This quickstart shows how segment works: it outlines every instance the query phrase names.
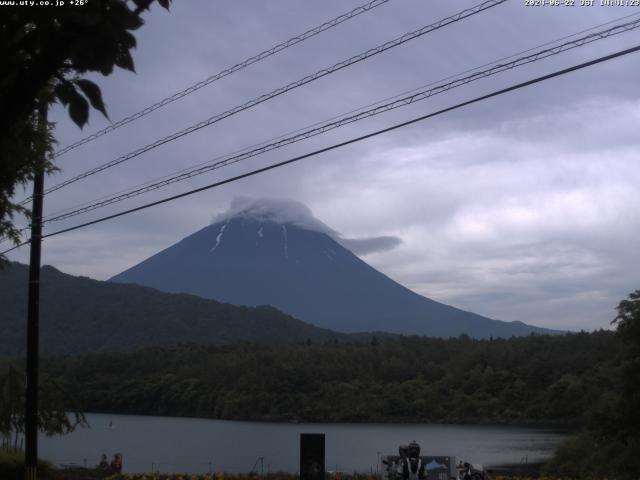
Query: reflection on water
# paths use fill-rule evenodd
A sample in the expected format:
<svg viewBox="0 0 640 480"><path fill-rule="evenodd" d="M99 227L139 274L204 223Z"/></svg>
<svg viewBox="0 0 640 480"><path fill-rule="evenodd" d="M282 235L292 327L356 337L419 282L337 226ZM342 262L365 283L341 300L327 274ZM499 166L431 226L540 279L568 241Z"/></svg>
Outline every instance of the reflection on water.
<svg viewBox="0 0 640 480"><path fill-rule="evenodd" d="M67 436L48 438L40 436L40 456L59 464L96 465L102 452L110 457L117 452L123 452L125 472L148 472L152 470L164 472L205 472L209 471L244 472L250 471L260 456L264 458L264 472L279 470L294 472L299 468L299 433L326 433L326 469L344 471L376 471L379 455L396 454L399 445L415 440L420 444L424 455L444 455L487 465L519 463L525 458L530 462L548 459L564 435L544 428L528 427L413 424L293 424L242 422L186 418L87 414L91 429L81 429ZM261 463L257 461L257 470L260 471Z"/></svg>

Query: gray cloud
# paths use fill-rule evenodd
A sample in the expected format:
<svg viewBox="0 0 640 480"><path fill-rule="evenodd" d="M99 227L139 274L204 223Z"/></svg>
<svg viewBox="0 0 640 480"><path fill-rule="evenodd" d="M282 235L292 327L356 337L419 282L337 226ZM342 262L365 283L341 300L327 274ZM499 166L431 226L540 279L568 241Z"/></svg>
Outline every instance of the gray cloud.
<svg viewBox="0 0 640 480"><path fill-rule="evenodd" d="M288 199L278 198L254 198L246 196L233 198L228 210L214 217L213 223L222 222L231 217L245 217L255 219L261 221L271 221L277 223L290 223L302 228L310 230L323 232L333 236L338 234L336 232L314 217L309 207L300 202Z"/></svg>
<svg viewBox="0 0 640 480"><path fill-rule="evenodd" d="M233 199L228 210L214 217L213 223L222 222L231 217L245 217L263 221L270 221L278 223L290 223L305 229L321 232L330 236L346 248L358 255L363 255L390 250L403 243L400 238L393 236L385 236L357 238L346 238L313 216L310 208L300 202L288 199L268 197L258 198L246 197L242 196Z"/></svg>
<svg viewBox="0 0 640 480"><path fill-rule="evenodd" d="M402 243L401 239L395 236L378 236L380 237L364 238L341 238L337 240L346 248L358 255L367 255L372 253L388 251L398 246Z"/></svg>

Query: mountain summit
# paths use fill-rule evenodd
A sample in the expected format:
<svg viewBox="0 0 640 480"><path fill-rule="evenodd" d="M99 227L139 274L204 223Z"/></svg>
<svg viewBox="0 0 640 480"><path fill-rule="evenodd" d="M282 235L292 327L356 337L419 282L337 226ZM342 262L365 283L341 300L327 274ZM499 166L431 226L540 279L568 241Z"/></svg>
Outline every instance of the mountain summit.
<svg viewBox="0 0 640 480"><path fill-rule="evenodd" d="M413 292L373 268L350 251L370 251L390 248L400 243L396 237L382 237L360 240L345 239L313 216L307 207L300 203L281 200L255 201L242 199L232 203L231 209L208 226L112 278L112 282L135 283L174 293L187 293L239 305L271 305L297 318L318 326L344 332L375 331L443 337L455 336L465 333L475 338L502 337L549 331L519 322L504 322L491 319L437 302Z"/></svg>

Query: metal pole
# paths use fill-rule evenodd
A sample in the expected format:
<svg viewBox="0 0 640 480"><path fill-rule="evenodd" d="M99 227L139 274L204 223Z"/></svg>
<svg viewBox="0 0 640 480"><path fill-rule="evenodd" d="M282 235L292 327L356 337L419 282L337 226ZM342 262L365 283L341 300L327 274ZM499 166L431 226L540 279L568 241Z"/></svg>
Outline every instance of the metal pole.
<svg viewBox="0 0 640 480"><path fill-rule="evenodd" d="M39 295L42 229L43 193L44 176L43 159L42 163L36 168L34 179L31 231L30 256L28 298L26 381L25 432L25 480L37 480L38 436L38 389L39 337ZM45 130L47 119L47 106L42 104L39 110L41 127Z"/></svg>

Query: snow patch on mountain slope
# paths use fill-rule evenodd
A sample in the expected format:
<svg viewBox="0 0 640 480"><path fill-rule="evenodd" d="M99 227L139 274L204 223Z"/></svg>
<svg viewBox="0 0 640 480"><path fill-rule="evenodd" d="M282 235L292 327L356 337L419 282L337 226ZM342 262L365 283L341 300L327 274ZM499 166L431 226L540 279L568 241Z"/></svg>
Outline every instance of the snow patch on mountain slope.
<svg viewBox="0 0 640 480"><path fill-rule="evenodd" d="M287 230L285 225L282 225L283 237L284 242L283 243L284 251L284 255L287 260L288 258L288 243Z"/></svg>
<svg viewBox="0 0 640 480"><path fill-rule="evenodd" d="M228 222L224 224L223 224L220 229L216 237L216 242L215 244L210 250L211 253L215 251L218 246L220 245L222 237L226 228L228 224Z"/></svg>

